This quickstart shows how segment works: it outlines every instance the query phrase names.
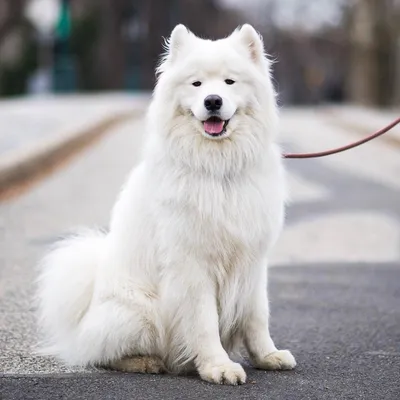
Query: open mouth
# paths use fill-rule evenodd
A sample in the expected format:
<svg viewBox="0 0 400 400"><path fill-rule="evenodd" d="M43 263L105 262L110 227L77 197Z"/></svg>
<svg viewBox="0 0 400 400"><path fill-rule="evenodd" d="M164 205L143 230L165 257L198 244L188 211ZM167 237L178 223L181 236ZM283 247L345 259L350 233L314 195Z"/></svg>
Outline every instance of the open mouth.
<svg viewBox="0 0 400 400"><path fill-rule="evenodd" d="M209 135L215 137L221 136L225 133L229 120L225 121L218 117L213 116L203 122L205 132Z"/></svg>

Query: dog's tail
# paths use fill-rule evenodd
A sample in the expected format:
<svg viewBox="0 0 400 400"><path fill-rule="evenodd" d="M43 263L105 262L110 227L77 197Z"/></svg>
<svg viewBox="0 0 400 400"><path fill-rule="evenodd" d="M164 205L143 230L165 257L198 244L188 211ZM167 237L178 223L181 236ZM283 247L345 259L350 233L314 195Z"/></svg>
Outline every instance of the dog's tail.
<svg viewBox="0 0 400 400"><path fill-rule="evenodd" d="M106 235L99 231L86 231L58 242L48 255L44 258L39 266L40 271L37 283L37 301L39 326L47 339L40 347L39 352L53 355L62 356L73 331L77 328L80 321L84 316L90 305L93 294L96 271L99 264L106 239Z"/></svg>

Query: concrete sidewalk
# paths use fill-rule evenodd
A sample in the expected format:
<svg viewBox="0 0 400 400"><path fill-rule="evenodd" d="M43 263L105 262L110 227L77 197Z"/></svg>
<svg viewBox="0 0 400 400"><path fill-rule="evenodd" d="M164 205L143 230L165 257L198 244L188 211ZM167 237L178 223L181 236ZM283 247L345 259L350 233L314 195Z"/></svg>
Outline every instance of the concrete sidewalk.
<svg viewBox="0 0 400 400"><path fill-rule="evenodd" d="M400 117L400 110L390 109L380 109L368 107L346 104L346 105L322 107L322 112L330 119L331 123L340 127L357 132L362 136L371 134L383 128L396 119ZM400 124L378 139L396 146L400 147Z"/></svg>
<svg viewBox="0 0 400 400"><path fill-rule="evenodd" d="M14 100L0 101L0 190L31 176L50 164L53 158L58 160L65 156L67 152L76 149L83 143L99 134L102 130L107 129L124 119L137 113L142 114L148 104L149 94L143 94L130 95L119 93L112 94L54 96L23 98Z"/></svg>

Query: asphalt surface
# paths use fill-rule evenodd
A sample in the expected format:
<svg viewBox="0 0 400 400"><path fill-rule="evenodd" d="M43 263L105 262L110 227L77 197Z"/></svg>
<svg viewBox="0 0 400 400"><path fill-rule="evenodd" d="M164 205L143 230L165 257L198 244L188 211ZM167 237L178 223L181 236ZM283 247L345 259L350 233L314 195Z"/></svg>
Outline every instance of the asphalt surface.
<svg viewBox="0 0 400 400"><path fill-rule="evenodd" d="M299 365L294 371L282 372L270 372L258 371L248 368L248 384L238 387L221 387L203 382L196 377L155 376L104 372L89 374L12 375L1 379L1 392L2 399L102 399L254 399L398 399L400 395L400 292L399 288L400 276L399 264L388 264L378 265L363 265L361 270L353 265L327 265L323 268L304 266L274 268L271 272L272 333L279 347L289 347L296 356Z"/></svg>
<svg viewBox="0 0 400 400"><path fill-rule="evenodd" d="M299 363L294 371L282 372L257 371L248 366L248 384L238 387L215 386L201 381L197 377L153 376L114 373L106 371L68 368L52 359L35 355L33 349L38 337L31 298L33 293L34 266L46 247L60 236L82 225L107 226L110 210L120 186L129 170L138 159L144 124L140 120L126 123L54 175L20 198L0 206L0 399L291 399L400 399L400 163L399 150L379 141L354 153L323 160L289 162L292 203L288 210L287 226L271 260L270 281L272 324L272 335L279 348L290 348ZM307 109L284 113L284 138L295 149L320 149L355 139L336 128L328 127ZM325 126L325 137L319 134Z"/></svg>

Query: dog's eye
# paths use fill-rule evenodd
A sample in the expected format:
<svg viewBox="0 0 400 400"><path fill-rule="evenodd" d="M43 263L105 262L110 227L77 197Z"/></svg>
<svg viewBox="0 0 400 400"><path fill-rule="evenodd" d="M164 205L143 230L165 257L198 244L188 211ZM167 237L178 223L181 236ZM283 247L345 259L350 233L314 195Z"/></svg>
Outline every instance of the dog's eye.
<svg viewBox="0 0 400 400"><path fill-rule="evenodd" d="M191 84L196 87L202 86L201 85L202 83L200 81L196 81Z"/></svg>
<svg viewBox="0 0 400 400"><path fill-rule="evenodd" d="M235 82L236 81L229 79L227 79L226 78L225 83L229 85L233 85Z"/></svg>

